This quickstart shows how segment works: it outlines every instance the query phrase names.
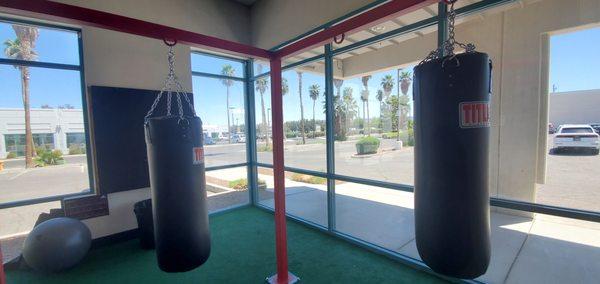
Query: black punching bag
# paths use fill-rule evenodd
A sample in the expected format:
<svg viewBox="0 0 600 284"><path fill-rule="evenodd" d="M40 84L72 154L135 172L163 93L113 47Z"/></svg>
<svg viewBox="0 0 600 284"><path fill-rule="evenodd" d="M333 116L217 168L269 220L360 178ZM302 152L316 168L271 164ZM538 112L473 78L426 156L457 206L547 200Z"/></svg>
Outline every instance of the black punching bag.
<svg viewBox="0 0 600 284"><path fill-rule="evenodd" d="M437 273L459 278L475 278L485 273L489 264L491 251L490 242L490 224L488 180L489 107L491 87L491 61L486 53L470 52L451 58L447 57L426 62L414 68L414 83L413 87L415 122L415 187L414 191L415 207L416 241L419 254L424 262Z"/></svg>
<svg viewBox="0 0 600 284"><path fill-rule="evenodd" d="M206 199L202 126L200 119L194 116L187 116L182 119L177 116L164 116L147 119L145 127L149 169L151 186L156 250L159 268L167 272L181 272L193 269L201 265L208 259L210 252L210 241L208 217Z"/></svg>

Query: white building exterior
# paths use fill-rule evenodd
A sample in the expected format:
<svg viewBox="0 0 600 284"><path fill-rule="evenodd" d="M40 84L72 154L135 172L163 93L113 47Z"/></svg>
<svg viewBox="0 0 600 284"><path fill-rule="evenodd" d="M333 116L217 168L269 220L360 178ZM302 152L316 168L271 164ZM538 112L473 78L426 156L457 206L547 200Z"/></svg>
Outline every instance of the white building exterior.
<svg viewBox="0 0 600 284"><path fill-rule="evenodd" d="M566 92L549 93L549 122L557 126L564 124L581 124L600 123L600 89L595 89L591 90L585 90Z"/></svg>
<svg viewBox="0 0 600 284"><path fill-rule="evenodd" d="M34 136L44 134L45 137L52 137L52 141L53 149L61 150L66 155L69 151L69 145L67 137L77 137L79 141L85 132L83 113L82 109L31 109L31 128ZM4 159L10 151L15 149L13 145L7 145L7 137L10 143L16 135L25 135L24 109L8 108L0 108L0 159ZM83 141L79 143L85 143L85 139Z"/></svg>

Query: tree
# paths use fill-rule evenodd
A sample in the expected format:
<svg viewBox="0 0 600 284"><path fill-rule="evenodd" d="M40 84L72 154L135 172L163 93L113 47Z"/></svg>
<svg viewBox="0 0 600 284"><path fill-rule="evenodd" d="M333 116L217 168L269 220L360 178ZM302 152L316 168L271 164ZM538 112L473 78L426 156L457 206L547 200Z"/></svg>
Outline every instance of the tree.
<svg viewBox="0 0 600 284"><path fill-rule="evenodd" d="M365 103L366 101L366 119L365 121L367 130L365 134L370 135L370 123L369 102L369 96L370 94L368 88L368 81L371 79L371 75L367 75L362 77L362 81L364 88L363 92L361 94L361 98Z"/></svg>
<svg viewBox="0 0 600 284"><path fill-rule="evenodd" d="M35 43L39 35L39 29L29 26L11 25L17 37L15 40L9 40L5 41L5 48L4 53L9 58L21 60L32 61L37 58L37 54L34 49L35 47ZM32 158L35 152L31 128L30 111L30 91L29 87L30 79L30 74L29 67L25 66L15 65L14 67L21 72L22 97L24 109L25 129L25 156L26 168L34 167L33 159Z"/></svg>
<svg viewBox="0 0 600 284"><path fill-rule="evenodd" d="M412 81L412 73L409 71L403 71L405 72L401 72L400 79L401 86L401 90L404 95L407 95L408 89Z"/></svg>
<svg viewBox="0 0 600 284"><path fill-rule="evenodd" d="M379 102L380 110L379 124L378 126L381 130L383 127L382 123L383 119L383 105L384 93L382 89L379 89L377 92L376 98Z"/></svg>
<svg viewBox="0 0 600 284"><path fill-rule="evenodd" d="M285 96L289 91L289 86L287 78L282 78L282 95Z"/></svg>
<svg viewBox="0 0 600 284"><path fill-rule="evenodd" d="M349 122L353 120L354 118L358 113L358 106L356 101L353 97L353 89L349 87L346 87L343 91L342 104L343 108L342 109L344 113L345 121L346 128L349 130L350 126L349 127Z"/></svg>
<svg viewBox="0 0 600 284"><path fill-rule="evenodd" d="M301 121L300 119L301 124L301 128L302 144L306 144L305 126L304 119L304 112L302 96L302 71L297 70L298 79L299 83L299 97L300 101Z"/></svg>
<svg viewBox="0 0 600 284"><path fill-rule="evenodd" d="M268 87L269 80L268 82L267 76L264 76L257 79L256 78L255 84L255 88L260 94L261 103L262 123L262 131L265 136L266 144L267 149L269 145L269 137L265 105L264 98L264 94ZM262 64L258 64L258 74L262 74ZM283 85L282 83L282 87L283 89Z"/></svg>
<svg viewBox="0 0 600 284"><path fill-rule="evenodd" d="M315 118L315 110L316 100L318 99L320 92L320 87L318 84L314 84L309 87L309 93L310 97L313 101L313 124L315 124L316 123ZM313 130L313 138L317 137L316 136L316 127L314 127Z"/></svg>
<svg viewBox="0 0 600 284"><path fill-rule="evenodd" d="M222 84L226 86L226 102L227 110L228 138L228 142L231 143L231 134L232 132L230 118L230 88L234 83L235 82L231 79L221 79ZM235 70L231 65L227 64L223 66L221 71L221 75L230 77L234 76L235 72Z"/></svg>
<svg viewBox="0 0 600 284"><path fill-rule="evenodd" d="M384 76L381 80L380 85L383 91L383 101L387 102L391 94L395 84L395 80L392 75L388 75L390 74ZM393 124L392 120L388 120L387 118L391 117L389 113L390 110L389 105L390 104L386 104L382 106L384 107L383 111L383 117L385 117L385 125L382 127L388 130L391 129Z"/></svg>
<svg viewBox="0 0 600 284"><path fill-rule="evenodd" d="M334 79L333 83L336 89L336 92L333 96L334 123L334 135L336 141L342 141L346 140L347 127L346 120L346 114L344 110L344 105L342 101L341 87L342 87L344 81L340 79ZM324 100L323 105L324 113L327 114L326 107L326 100ZM326 98L328 94L324 93L324 97Z"/></svg>
<svg viewBox="0 0 600 284"><path fill-rule="evenodd" d="M409 108L409 99L407 95L410 85L412 81L412 73L407 71L401 73L399 77L400 85L403 96L399 98L399 129L405 129L407 125L407 119Z"/></svg>
<svg viewBox="0 0 600 284"><path fill-rule="evenodd" d="M385 96L384 99L387 99L391 93L394 86L394 80L392 76L393 75L385 75L382 79L380 84L383 90Z"/></svg>

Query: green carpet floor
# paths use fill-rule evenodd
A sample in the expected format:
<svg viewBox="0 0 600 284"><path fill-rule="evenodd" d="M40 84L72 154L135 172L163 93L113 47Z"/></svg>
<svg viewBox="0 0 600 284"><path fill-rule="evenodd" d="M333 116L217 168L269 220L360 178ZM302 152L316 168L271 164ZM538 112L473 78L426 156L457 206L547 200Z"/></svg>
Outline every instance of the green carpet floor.
<svg viewBox="0 0 600 284"><path fill-rule="evenodd" d="M212 253L210 259L201 267L190 272L173 274L161 272L157 267L154 251L143 251L136 240L103 247L91 251L82 264L71 270L60 274L45 275L29 271L7 271L7 283L193 283L264 283L264 279L275 272L274 233L273 215L256 208L247 207L210 217L212 240ZM325 234L293 222L288 222L288 233L290 270L301 278L301 283L443 283L440 278L418 271Z"/></svg>

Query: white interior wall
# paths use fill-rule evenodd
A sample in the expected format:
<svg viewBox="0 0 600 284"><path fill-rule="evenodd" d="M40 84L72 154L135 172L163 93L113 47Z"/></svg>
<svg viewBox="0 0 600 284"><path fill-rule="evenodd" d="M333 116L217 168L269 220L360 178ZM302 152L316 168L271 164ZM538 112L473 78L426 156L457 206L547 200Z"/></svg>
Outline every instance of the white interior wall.
<svg viewBox="0 0 600 284"><path fill-rule="evenodd" d="M82 27L86 86L95 85L147 89L160 89L167 73L167 48L162 41L96 28ZM243 43L250 43L249 8L231 1L213 0L140 0L132 1L110 0L60 0L60 2L108 12L161 24ZM110 215L86 220L94 238L100 237L136 228L137 224L133 212L133 203L150 197L149 188L144 188L108 195ZM190 50L189 46L177 45L175 49L176 57L176 71L186 91L192 91Z"/></svg>
<svg viewBox="0 0 600 284"><path fill-rule="evenodd" d="M269 0L260 0L255 3L251 10L251 19L252 45L262 48L269 49L283 42L296 37L310 30L365 6L376 0Z"/></svg>

